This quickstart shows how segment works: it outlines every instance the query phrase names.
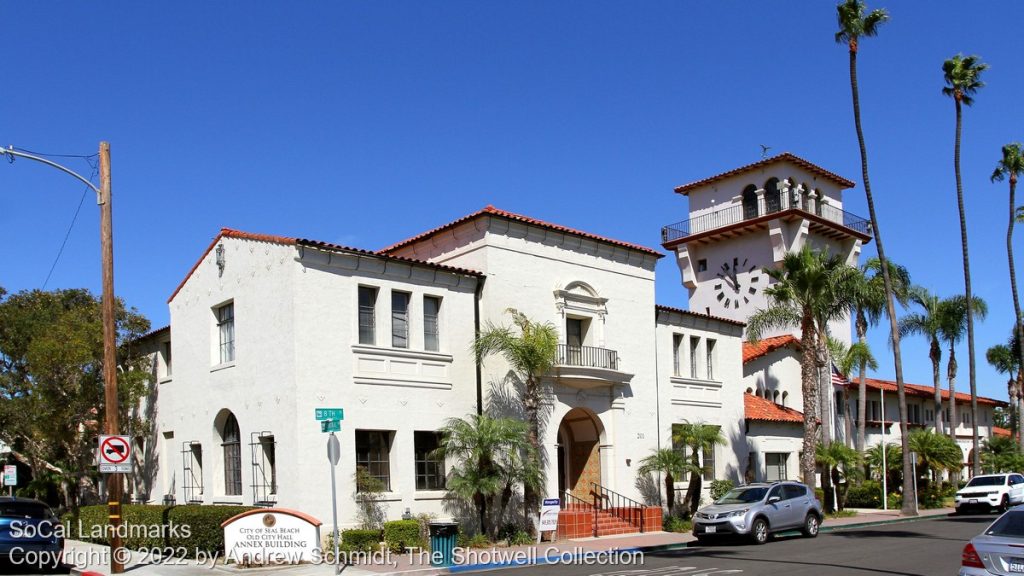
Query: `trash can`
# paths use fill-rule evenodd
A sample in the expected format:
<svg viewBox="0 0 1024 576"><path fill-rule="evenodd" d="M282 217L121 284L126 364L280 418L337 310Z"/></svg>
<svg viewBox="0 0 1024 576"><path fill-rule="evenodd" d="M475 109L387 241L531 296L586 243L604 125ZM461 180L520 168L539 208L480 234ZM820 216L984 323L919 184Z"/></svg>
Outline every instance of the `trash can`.
<svg viewBox="0 0 1024 576"><path fill-rule="evenodd" d="M458 524L449 522L432 522L429 524L431 555L431 566L436 567L451 567L454 563L454 550L456 545L458 530Z"/></svg>

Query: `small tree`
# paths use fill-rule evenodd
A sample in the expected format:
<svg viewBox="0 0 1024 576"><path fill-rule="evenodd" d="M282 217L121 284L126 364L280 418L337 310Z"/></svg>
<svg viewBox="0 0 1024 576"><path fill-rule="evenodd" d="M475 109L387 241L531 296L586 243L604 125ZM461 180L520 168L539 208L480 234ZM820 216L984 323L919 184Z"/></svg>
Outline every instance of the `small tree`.
<svg viewBox="0 0 1024 576"><path fill-rule="evenodd" d="M958 472L963 464L963 452L954 440L945 435L936 434L931 430L915 430L909 434L908 444L911 451L917 454L917 471L920 478L930 473L932 481L936 480L943 471Z"/></svg>
<svg viewBox="0 0 1024 576"><path fill-rule="evenodd" d="M817 463L822 466L822 477L829 482L822 481L825 500L825 511L829 513L845 508L846 495L849 485L849 480L857 474L857 468L860 458L856 450L844 444L834 442L827 445L819 444L816 453ZM832 486L836 487L837 502L833 501ZM848 482L841 482L845 478Z"/></svg>
<svg viewBox="0 0 1024 576"><path fill-rule="evenodd" d="M981 458L983 469L986 473L1014 472L1024 468L1024 457L1021 453L1017 444L1013 438L1005 436L994 436L985 441L982 448Z"/></svg>
<svg viewBox="0 0 1024 576"><path fill-rule="evenodd" d="M522 455L527 449L527 423L509 418L495 418L485 415L472 415L464 419L458 418L449 419L441 430L442 438L440 447L432 453L432 457L451 458L457 461L448 478L447 489L451 495L473 505L477 510L481 533L492 537L496 534L488 516L488 502L514 483L517 473L509 467L521 461ZM507 498L502 499L506 505L511 497L511 488Z"/></svg>
<svg viewBox="0 0 1024 576"><path fill-rule="evenodd" d="M715 446L725 445L726 441L722 434L720 427L701 423L683 423L674 428L673 440L690 449L689 461L686 466L689 476L688 488L683 502L684 510L691 516L695 513L700 503L703 470L700 465L699 456L701 452L713 450Z"/></svg>
<svg viewBox="0 0 1024 576"><path fill-rule="evenodd" d="M645 475L659 473L664 475L664 483L668 513L672 515L675 502L675 480L682 475L687 466L683 456L676 450L669 448L653 449L651 454L640 461L639 473Z"/></svg>
<svg viewBox="0 0 1024 576"><path fill-rule="evenodd" d="M355 500L357 507L357 513L362 529L382 529L386 518L386 511L382 502L385 486L383 482L370 474L364 466L357 466L354 478L356 486Z"/></svg>

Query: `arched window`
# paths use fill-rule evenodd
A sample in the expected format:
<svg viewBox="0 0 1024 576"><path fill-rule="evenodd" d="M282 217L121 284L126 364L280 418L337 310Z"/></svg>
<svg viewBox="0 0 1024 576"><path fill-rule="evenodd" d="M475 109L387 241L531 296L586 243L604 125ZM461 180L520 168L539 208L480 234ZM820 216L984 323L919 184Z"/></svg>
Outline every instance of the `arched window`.
<svg viewBox="0 0 1024 576"><path fill-rule="evenodd" d="M743 218L746 219L756 218L758 214L756 186L753 185L749 185L742 191Z"/></svg>
<svg viewBox="0 0 1024 576"><path fill-rule="evenodd" d="M789 396L788 392L783 392L781 398L781 405L786 408L788 401L788 396Z"/></svg>
<svg viewBox="0 0 1024 576"><path fill-rule="evenodd" d="M804 211L808 211L808 205L809 194L812 188L805 182L801 184L802 192L800 198L800 208L804 210Z"/></svg>
<svg viewBox="0 0 1024 576"><path fill-rule="evenodd" d="M749 387L746 389L746 393L752 395L753 393L753 389Z"/></svg>
<svg viewBox="0 0 1024 576"><path fill-rule="evenodd" d="M772 399L775 404L779 404L780 402L780 392L777 390L775 390L772 395Z"/></svg>
<svg viewBox="0 0 1024 576"><path fill-rule="evenodd" d="M224 422L221 433L224 464L225 495L242 495L241 463L240 434L237 419L230 412Z"/></svg>
<svg viewBox="0 0 1024 576"><path fill-rule="evenodd" d="M764 194L767 213L778 212L781 208L781 193L778 179L773 177L768 180L765 185L765 194Z"/></svg>

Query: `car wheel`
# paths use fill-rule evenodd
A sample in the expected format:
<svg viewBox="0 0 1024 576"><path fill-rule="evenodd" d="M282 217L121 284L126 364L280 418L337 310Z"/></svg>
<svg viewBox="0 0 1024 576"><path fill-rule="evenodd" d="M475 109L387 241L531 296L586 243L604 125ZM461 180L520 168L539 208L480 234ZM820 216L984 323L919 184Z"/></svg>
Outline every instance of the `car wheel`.
<svg viewBox="0 0 1024 576"><path fill-rule="evenodd" d="M760 545L767 543L769 536L769 527L767 521L761 517L754 520L751 529L751 536L754 543Z"/></svg>
<svg viewBox="0 0 1024 576"><path fill-rule="evenodd" d="M813 538L817 536L819 531L820 523L819 518L814 514L812 513L807 515L802 530L803 535L809 538Z"/></svg>
<svg viewBox="0 0 1024 576"><path fill-rule="evenodd" d="M1000 514L1004 512L1009 508L1009 499L1008 495L1003 495L1002 499L999 506L997 510Z"/></svg>

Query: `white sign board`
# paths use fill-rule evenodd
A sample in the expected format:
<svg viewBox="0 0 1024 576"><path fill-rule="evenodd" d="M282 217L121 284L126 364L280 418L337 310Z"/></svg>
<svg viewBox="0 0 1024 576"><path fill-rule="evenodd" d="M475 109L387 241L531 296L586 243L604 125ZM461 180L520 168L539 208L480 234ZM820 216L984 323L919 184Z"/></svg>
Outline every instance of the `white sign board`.
<svg viewBox="0 0 1024 576"><path fill-rule="evenodd" d="M8 486L17 486L17 467L14 465L5 465L3 471L3 485Z"/></svg>
<svg viewBox="0 0 1024 576"><path fill-rule="evenodd" d="M99 471L102 473L129 473L132 471L131 462L131 443L129 437L124 435L109 436L105 435L99 437Z"/></svg>
<svg viewBox="0 0 1024 576"><path fill-rule="evenodd" d="M550 499L544 499L541 510L539 531L548 531L557 530L560 507L560 501L557 497Z"/></svg>
<svg viewBox="0 0 1024 576"><path fill-rule="evenodd" d="M299 511L277 508L250 510L223 522L226 561L246 565L264 566L269 565L294 564L313 561L320 546L320 521Z"/></svg>

